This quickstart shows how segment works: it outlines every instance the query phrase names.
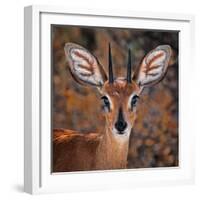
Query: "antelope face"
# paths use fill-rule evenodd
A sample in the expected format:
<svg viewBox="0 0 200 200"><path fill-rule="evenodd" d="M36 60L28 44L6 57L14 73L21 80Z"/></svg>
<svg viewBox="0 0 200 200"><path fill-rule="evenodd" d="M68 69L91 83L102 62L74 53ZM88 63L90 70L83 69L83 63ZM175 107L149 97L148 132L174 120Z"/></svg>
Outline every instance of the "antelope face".
<svg viewBox="0 0 200 200"><path fill-rule="evenodd" d="M69 64L69 68L73 77L78 83L90 86L94 86L97 87L101 95L102 106L105 114L107 128L116 136L123 137L129 137L130 133L135 121L136 117L136 111L137 101L143 89L147 86L158 83L165 75L167 70L168 65L171 53L171 48L167 45L163 45L159 46L148 53L143 59L137 71L132 74L134 74L132 77L131 68L131 54L130 49L128 55L127 74L125 78L114 78L113 74L112 65L111 50L109 44L108 59L108 77L103 67L95 56L91 54L88 50L76 44L72 43L66 43L64 48L66 57Z"/></svg>
<svg viewBox="0 0 200 200"><path fill-rule="evenodd" d="M101 92L102 94L102 98L101 96L103 108L105 114L107 125L108 128L116 135L121 135L128 136L130 133L134 123L136 116L136 108L137 102L139 98L140 89L136 83L135 82L129 83L127 83L126 79L122 78L118 78L111 84L107 81L104 85Z"/></svg>

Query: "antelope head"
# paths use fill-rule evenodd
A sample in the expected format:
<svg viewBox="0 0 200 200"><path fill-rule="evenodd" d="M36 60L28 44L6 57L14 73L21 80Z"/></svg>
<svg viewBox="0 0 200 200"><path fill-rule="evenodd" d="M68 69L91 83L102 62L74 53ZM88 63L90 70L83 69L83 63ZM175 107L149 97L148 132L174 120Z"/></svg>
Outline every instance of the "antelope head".
<svg viewBox="0 0 200 200"><path fill-rule="evenodd" d="M148 53L143 59L140 65L135 73L131 73L131 50L128 51L127 74L125 78L115 78L113 74L112 63L112 58L110 44L108 51L108 76L103 67L95 56L83 47L73 43L66 43L64 48L66 57L68 61L70 71L73 77L78 83L98 88L101 95L102 107L104 111L106 122L106 129L115 137L125 138L129 138L130 133L132 128L133 128L136 117L136 112L137 102L143 89L147 87L157 83L165 76L167 69L171 53L171 48L167 45L163 45L159 46Z"/></svg>

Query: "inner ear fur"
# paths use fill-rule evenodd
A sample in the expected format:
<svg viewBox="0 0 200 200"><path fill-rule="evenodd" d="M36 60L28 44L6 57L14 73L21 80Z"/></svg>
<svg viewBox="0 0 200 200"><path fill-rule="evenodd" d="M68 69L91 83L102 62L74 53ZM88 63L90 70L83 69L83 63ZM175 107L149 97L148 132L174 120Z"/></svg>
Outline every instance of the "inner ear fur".
<svg viewBox="0 0 200 200"><path fill-rule="evenodd" d="M79 83L86 85L90 85L98 87L102 86L107 79L107 76L103 67L95 56L86 49L83 47L77 44L73 43L66 43L64 49L66 57L66 59L68 62L69 69L74 79Z"/></svg>
<svg viewBox="0 0 200 200"><path fill-rule="evenodd" d="M143 58L142 62L139 67L138 67L136 72L133 77L133 78L137 83L138 85L142 87L149 86L156 84L162 80L166 74L169 62L171 55L171 47L168 45L161 45L151 51Z"/></svg>

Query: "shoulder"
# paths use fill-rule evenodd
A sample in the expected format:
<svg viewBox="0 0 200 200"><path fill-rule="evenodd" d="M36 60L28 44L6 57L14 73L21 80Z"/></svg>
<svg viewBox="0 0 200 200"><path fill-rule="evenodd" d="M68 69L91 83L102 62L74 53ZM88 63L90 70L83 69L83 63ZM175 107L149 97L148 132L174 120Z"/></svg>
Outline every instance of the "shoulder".
<svg viewBox="0 0 200 200"><path fill-rule="evenodd" d="M60 129L54 129L53 132L53 142L56 143L64 143L76 140L76 141L93 142L99 142L101 139L102 135L99 133L90 133L84 134L77 131L66 129L58 128Z"/></svg>

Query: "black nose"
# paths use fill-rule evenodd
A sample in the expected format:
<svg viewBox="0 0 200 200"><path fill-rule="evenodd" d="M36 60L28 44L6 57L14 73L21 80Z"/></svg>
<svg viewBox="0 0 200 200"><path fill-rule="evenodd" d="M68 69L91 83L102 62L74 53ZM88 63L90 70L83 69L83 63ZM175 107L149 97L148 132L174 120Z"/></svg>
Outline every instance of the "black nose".
<svg viewBox="0 0 200 200"><path fill-rule="evenodd" d="M115 124L115 128L119 131L121 132L125 130L127 126L127 123L124 121L117 121Z"/></svg>
<svg viewBox="0 0 200 200"><path fill-rule="evenodd" d="M120 107L119 109L118 118L115 124L115 128L120 132L122 132L126 129L127 125L126 121L124 120L122 108Z"/></svg>

